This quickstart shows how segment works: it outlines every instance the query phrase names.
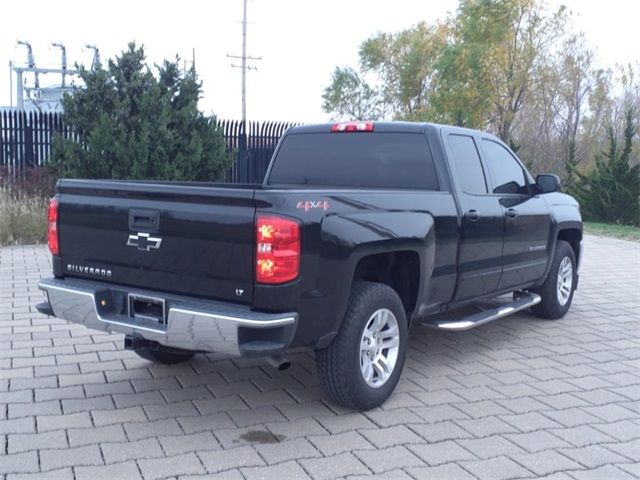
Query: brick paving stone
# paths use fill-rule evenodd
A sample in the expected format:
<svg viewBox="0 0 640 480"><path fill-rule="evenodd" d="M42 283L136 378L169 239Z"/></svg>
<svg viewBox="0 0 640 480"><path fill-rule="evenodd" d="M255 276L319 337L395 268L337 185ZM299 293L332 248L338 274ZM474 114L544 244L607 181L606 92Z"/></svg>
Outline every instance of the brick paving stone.
<svg viewBox="0 0 640 480"><path fill-rule="evenodd" d="M327 480L340 476L344 476L370 473L370 470L358 459L352 453L345 453L334 456L316 459L304 459L299 462L308 473L316 480Z"/></svg>
<svg viewBox="0 0 640 480"><path fill-rule="evenodd" d="M570 448L571 444L564 440L555 436L548 432L544 431L540 431L536 432L515 434L511 434L505 435L505 438L515 444L527 451L533 453L548 449L556 449L565 447Z"/></svg>
<svg viewBox="0 0 640 480"><path fill-rule="evenodd" d="M484 437L496 434L503 434L519 431L516 427L510 425L497 417L487 417L485 418L462 420L457 420L456 424L465 430L477 437Z"/></svg>
<svg viewBox="0 0 640 480"><path fill-rule="evenodd" d="M419 425L415 424L408 427L426 441L430 443L461 438L474 438L473 434L454 423L449 421L436 423Z"/></svg>
<svg viewBox="0 0 640 480"><path fill-rule="evenodd" d="M293 421L269 423L265 424L265 427L271 432L276 435L281 435L288 439L307 436L328 434L329 432L316 420L312 418L307 418Z"/></svg>
<svg viewBox="0 0 640 480"><path fill-rule="evenodd" d="M580 471L575 471L569 472L570 476L577 480L614 480L637 480L638 477L627 472L616 466L608 465L596 469Z"/></svg>
<svg viewBox="0 0 640 480"><path fill-rule="evenodd" d="M23 433L35 433L35 421L33 417L24 417L15 419L3 420L0 424L0 434Z"/></svg>
<svg viewBox="0 0 640 480"><path fill-rule="evenodd" d="M626 458L600 445L591 445L586 447L567 449L559 449L557 452L575 461L584 467L592 469L598 467L608 464L623 463L628 461Z"/></svg>
<svg viewBox="0 0 640 480"><path fill-rule="evenodd" d="M195 417L178 417L177 420L185 433L188 434L211 430L215 432L221 429L235 428L235 425L226 413L218 413L216 414L206 415Z"/></svg>
<svg viewBox="0 0 640 480"><path fill-rule="evenodd" d="M378 448L384 448L397 445L405 445L413 443L423 443L424 439L405 426L396 426L387 428L373 429L365 429L358 431L362 437L354 437L352 432L345 432L343 438L348 439L344 446L355 445L352 449L357 450L366 448L367 443L360 442L363 436L370 442ZM332 438L338 436L328 437L313 437L312 440L315 444L317 439L325 438L329 449L334 448Z"/></svg>
<svg viewBox="0 0 640 480"><path fill-rule="evenodd" d="M165 436L159 437L158 439L163 449L167 456L174 456L184 453L200 451L215 450L220 449L220 444L212 432L202 432L197 434Z"/></svg>
<svg viewBox="0 0 640 480"><path fill-rule="evenodd" d="M619 454L624 456L635 462L640 462L640 439L636 439L627 442L606 444L604 445L608 448Z"/></svg>
<svg viewBox="0 0 640 480"><path fill-rule="evenodd" d="M54 388L50 388L36 389L34 393L35 393L35 401L38 402L49 400L57 399L74 398L85 398L84 392L82 386L70 386L72 387Z"/></svg>
<svg viewBox="0 0 640 480"><path fill-rule="evenodd" d="M418 445L410 445L406 447L431 466L440 465L446 463L467 460L475 460L476 456L453 441L444 441L442 442Z"/></svg>
<svg viewBox="0 0 640 480"><path fill-rule="evenodd" d="M584 425L583 426L571 427L573 428L556 429L549 431L554 435L569 442L575 446L580 447L613 441L613 438L601 432L590 426Z"/></svg>
<svg viewBox="0 0 640 480"><path fill-rule="evenodd" d="M534 473L538 476L546 475L557 472L582 468L580 464L552 450L542 452L521 454L516 454L510 457L518 463Z"/></svg>
<svg viewBox="0 0 640 480"><path fill-rule="evenodd" d="M182 434L183 432L178 422L174 419L163 420L126 424L124 426L127 436L130 440L134 440L155 437L162 435L169 435Z"/></svg>
<svg viewBox="0 0 640 480"><path fill-rule="evenodd" d="M308 440L325 456L332 456L341 453L358 450L372 449L375 447L364 438L369 430L364 430L360 433L352 431L331 435L317 435L308 437ZM385 429L382 436L386 438L396 438L395 432ZM398 427L390 427L393 428L400 428Z"/></svg>
<svg viewBox="0 0 640 480"><path fill-rule="evenodd" d="M462 467L467 470L480 480L504 480L531 477L535 476L532 472L524 468L509 458L502 456L485 460L464 462L460 463Z"/></svg>
<svg viewBox="0 0 640 480"><path fill-rule="evenodd" d="M66 434L64 430L57 430L43 433L29 434L12 434L8 435L8 453L15 453L32 450L37 450L45 448L65 448L68 444Z"/></svg>
<svg viewBox="0 0 640 480"><path fill-rule="evenodd" d="M39 452L41 468L46 471L56 469L62 467L71 467L83 465L101 465L104 463L98 446L93 445L63 449L44 449ZM56 445L50 445L53 447Z"/></svg>
<svg viewBox="0 0 640 480"><path fill-rule="evenodd" d="M73 472L71 468L63 468L44 472L37 473L15 474L11 474L7 475L6 479L9 480L74 480L74 476Z"/></svg>
<svg viewBox="0 0 640 480"><path fill-rule="evenodd" d="M475 480L478 478L454 463L450 463L432 467L427 467L409 468L406 470L414 479L419 480L425 479L434 480Z"/></svg>
<svg viewBox="0 0 640 480"><path fill-rule="evenodd" d="M622 421L602 424L598 423L593 424L593 428L594 428L608 435L609 437L617 439L622 442L640 438L640 426L628 420L624 420Z"/></svg>
<svg viewBox="0 0 640 480"><path fill-rule="evenodd" d="M316 420L331 433L339 433L351 430L367 428L376 428L376 425L367 418L362 413L348 413L350 414L328 417L318 417Z"/></svg>
<svg viewBox="0 0 640 480"><path fill-rule="evenodd" d="M122 425L118 424L116 425L112 425L100 427L93 427L67 430L67 435L69 440L69 444L73 447L94 444L98 444L112 442L118 442L125 441L126 437L124 429Z"/></svg>
<svg viewBox="0 0 640 480"><path fill-rule="evenodd" d="M115 464L111 465L94 467L86 467L80 466L75 468L75 480L111 480L120 479L135 480L143 478L135 462L127 462L125 463Z"/></svg>
<svg viewBox="0 0 640 480"><path fill-rule="evenodd" d="M385 472L373 474L359 475L353 475L346 477L346 480L412 480L412 477L404 471L399 469L396 469ZM436 478L434 477L425 477L428 478Z"/></svg>
<svg viewBox="0 0 640 480"><path fill-rule="evenodd" d="M234 409L242 409L243 405L242 399L238 396L232 395L220 398L212 398L196 400L192 402L200 413L205 415L214 413L223 412Z"/></svg>
<svg viewBox="0 0 640 480"><path fill-rule="evenodd" d="M290 403L277 405L278 410L282 412L287 419L291 420L295 420L313 417L318 417L335 415L336 414L322 402L310 398L309 400L301 403ZM304 408L308 405L308 409Z"/></svg>
<svg viewBox="0 0 640 480"><path fill-rule="evenodd" d="M8 403L8 418L31 417L35 415L50 415L63 414L62 409L59 401L55 400L47 401L31 403Z"/></svg>
<svg viewBox="0 0 640 480"><path fill-rule="evenodd" d="M87 399L68 399L62 400L62 407L65 414L96 410L115 409L115 406L111 397L109 396L104 396L100 397L96 397Z"/></svg>
<svg viewBox="0 0 640 480"><path fill-rule="evenodd" d="M193 404L193 403L189 401L163 405L152 405L144 406L144 410L149 420L155 420L169 418L189 416L199 416L200 414Z"/></svg>
<svg viewBox="0 0 640 480"><path fill-rule="evenodd" d="M40 471L38 457L38 452L35 450L13 454L5 454L0 456L0 474L15 473L25 473Z"/></svg>
<svg viewBox="0 0 640 480"><path fill-rule="evenodd" d="M357 451L353 453L369 468L375 473L379 473L398 468L422 466L425 463L413 453L403 446L395 446L384 449Z"/></svg>
<svg viewBox="0 0 640 480"><path fill-rule="evenodd" d="M164 479L179 474L195 474L206 472L198 457L193 453L188 453L183 455L173 457L152 459L142 459L137 462L145 479Z"/></svg>
<svg viewBox="0 0 640 480"><path fill-rule="evenodd" d="M309 440L303 439L295 439L293 440L280 442L260 444L255 444L255 448L263 459L269 464L273 464L282 463L291 460L295 460L303 458L309 458L320 457L323 455L313 445Z"/></svg>
<svg viewBox="0 0 640 480"><path fill-rule="evenodd" d="M525 453L525 450L513 443L498 435L491 436L477 439L463 439L455 440L458 444L475 455L479 458L484 459L496 457L503 455L509 455L517 453Z"/></svg>
<svg viewBox="0 0 640 480"><path fill-rule="evenodd" d="M96 426L101 426L122 423L128 423L143 422L147 421L147 417L144 412L143 408L139 406L133 407L112 409L108 410L99 410L91 412L93 420Z"/></svg>
<svg viewBox="0 0 640 480"><path fill-rule="evenodd" d="M226 450L202 452L198 454L208 473L215 473L236 468L255 466L261 466L265 464L264 460L260 456L255 449L249 446L245 446Z"/></svg>
<svg viewBox="0 0 640 480"><path fill-rule="evenodd" d="M530 413L526 413L515 415L501 415L499 418L509 424L512 425L522 432L527 432L539 430L548 430L562 426L537 412L532 412Z"/></svg>
<svg viewBox="0 0 640 480"><path fill-rule="evenodd" d="M240 469L246 480L271 480L294 479L312 479L296 462L291 461L277 465L262 467L253 467Z"/></svg>
<svg viewBox="0 0 640 480"><path fill-rule="evenodd" d="M121 463L130 460L134 460L146 458L157 458L164 457L165 455L161 446L157 439L152 438L137 441L110 443L105 443L101 444L101 448L105 463Z"/></svg>

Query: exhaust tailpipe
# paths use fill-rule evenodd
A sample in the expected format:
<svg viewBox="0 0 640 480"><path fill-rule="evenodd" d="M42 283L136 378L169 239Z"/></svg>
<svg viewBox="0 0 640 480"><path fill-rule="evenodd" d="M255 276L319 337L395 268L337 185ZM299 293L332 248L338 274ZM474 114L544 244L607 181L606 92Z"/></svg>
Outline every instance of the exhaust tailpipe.
<svg viewBox="0 0 640 480"><path fill-rule="evenodd" d="M288 369L291 365L291 363L288 359L281 355L270 356L266 357L266 362L279 371L283 371Z"/></svg>

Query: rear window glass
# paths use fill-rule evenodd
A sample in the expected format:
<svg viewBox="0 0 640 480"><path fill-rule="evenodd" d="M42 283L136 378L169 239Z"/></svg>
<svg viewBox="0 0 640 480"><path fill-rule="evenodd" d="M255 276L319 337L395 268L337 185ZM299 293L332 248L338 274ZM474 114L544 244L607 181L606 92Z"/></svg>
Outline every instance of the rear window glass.
<svg viewBox="0 0 640 480"><path fill-rule="evenodd" d="M285 137L274 161L268 182L270 184L385 188L438 190L438 184L434 166L430 153L426 137L422 134L408 133L377 133L317 133L295 134Z"/></svg>

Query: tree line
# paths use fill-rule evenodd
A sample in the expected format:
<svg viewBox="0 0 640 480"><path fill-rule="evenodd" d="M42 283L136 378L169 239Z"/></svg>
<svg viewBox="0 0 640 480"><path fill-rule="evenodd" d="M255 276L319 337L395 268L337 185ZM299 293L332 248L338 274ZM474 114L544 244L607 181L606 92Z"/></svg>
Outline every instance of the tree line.
<svg viewBox="0 0 640 480"><path fill-rule="evenodd" d="M336 66L323 95L323 109L335 119L375 120L390 119L439 122L490 131L512 147L529 167L538 172L554 172L561 175L566 190L580 198L586 218L640 225L640 190L638 118L640 114L640 82L637 77L640 64L603 68L597 64L595 51L587 44L584 34L573 29L570 13L564 6L552 11L544 0L461 0L455 13L434 23L420 22L408 29L393 33L380 32L364 40L359 47L359 64L355 66Z"/></svg>

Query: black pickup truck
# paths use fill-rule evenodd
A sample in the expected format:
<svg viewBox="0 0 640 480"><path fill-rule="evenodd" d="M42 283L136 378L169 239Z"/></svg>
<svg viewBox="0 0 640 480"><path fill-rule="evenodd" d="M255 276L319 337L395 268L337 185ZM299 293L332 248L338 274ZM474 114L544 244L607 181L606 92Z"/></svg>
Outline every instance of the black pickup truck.
<svg viewBox="0 0 640 480"><path fill-rule="evenodd" d="M125 346L148 360L171 363L187 360L198 352L218 352L226 356L264 357L280 369L288 367L287 352L313 348L322 384L333 401L354 409L370 409L387 400L397 383L406 357L409 327L419 324L442 330L465 330L528 308L541 317L556 319L568 312L578 281L578 266L582 253L582 225L578 202L559 191L561 182L555 175L539 175L535 181L515 155L496 137L479 131L431 124L355 122L294 127L279 142L262 185L94 180L60 180L49 208L49 246L53 256L53 277L39 282L47 300L37 306L39 311L96 329L125 334Z"/></svg>

